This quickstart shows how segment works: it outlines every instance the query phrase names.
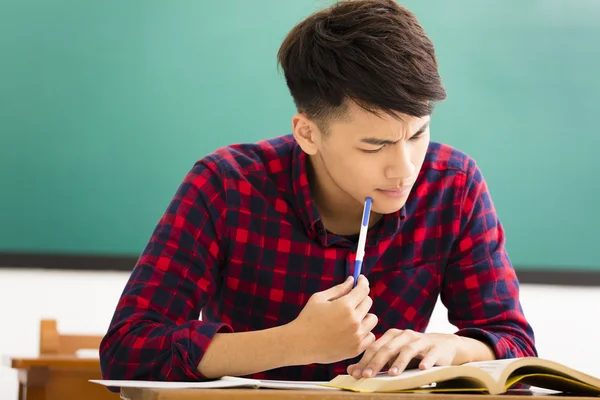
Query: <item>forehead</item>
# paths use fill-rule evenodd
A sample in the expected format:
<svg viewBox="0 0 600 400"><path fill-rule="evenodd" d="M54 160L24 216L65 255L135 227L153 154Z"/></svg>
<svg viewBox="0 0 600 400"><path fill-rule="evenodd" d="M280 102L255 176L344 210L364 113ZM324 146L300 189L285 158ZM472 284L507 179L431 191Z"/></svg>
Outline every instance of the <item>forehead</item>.
<svg viewBox="0 0 600 400"><path fill-rule="evenodd" d="M353 103L348 108L344 116L338 118L334 118L329 122L329 127L332 132L343 132L347 135L352 134L359 136L370 136L374 135L390 137L398 137L412 134L418 130L429 121L430 116L418 117L400 113L393 115L383 112L372 113Z"/></svg>

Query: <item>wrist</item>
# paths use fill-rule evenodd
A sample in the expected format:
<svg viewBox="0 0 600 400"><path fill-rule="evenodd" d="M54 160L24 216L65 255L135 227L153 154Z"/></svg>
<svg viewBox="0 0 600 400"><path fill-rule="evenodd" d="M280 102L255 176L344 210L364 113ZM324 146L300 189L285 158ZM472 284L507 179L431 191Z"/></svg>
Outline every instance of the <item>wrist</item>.
<svg viewBox="0 0 600 400"><path fill-rule="evenodd" d="M453 364L458 365L470 362L494 360L496 357L494 351L486 343L469 337L454 335L459 339L459 343Z"/></svg>
<svg viewBox="0 0 600 400"><path fill-rule="evenodd" d="M470 348L469 341L464 339L468 339L470 338L465 338L461 336L455 335L458 342L457 350L456 353L455 358L453 362L454 365L459 365L473 361L470 352Z"/></svg>
<svg viewBox="0 0 600 400"><path fill-rule="evenodd" d="M274 328L276 330L275 334L281 339L280 344L278 349L281 353L286 361L286 365L307 365L315 362L310 344L306 342L306 336L298 328L296 324L293 322Z"/></svg>

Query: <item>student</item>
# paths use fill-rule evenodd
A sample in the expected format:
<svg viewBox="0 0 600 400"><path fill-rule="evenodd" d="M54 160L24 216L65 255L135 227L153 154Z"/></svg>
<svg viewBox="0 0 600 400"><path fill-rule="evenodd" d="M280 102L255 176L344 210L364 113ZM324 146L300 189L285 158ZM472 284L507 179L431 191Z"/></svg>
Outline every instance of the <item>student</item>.
<svg viewBox="0 0 600 400"><path fill-rule="evenodd" d="M340 374L369 377L383 370L396 375L412 364L421 368L473 361L537 355L533 332L523 313L519 298L519 285L505 248L505 238L484 179L474 160L455 148L430 141L430 117L434 104L447 97L438 73L434 48L413 14L392 0L341 1L306 18L290 31L277 55L298 112L292 118L292 134L250 144L237 144L222 148L198 161L187 175L158 224L127 282L100 350L103 378L176 381L213 379L224 375L293 380L328 380ZM365 199L373 199L361 277L355 283L352 274ZM439 295L448 312L449 321L457 327L455 334L424 333Z"/></svg>

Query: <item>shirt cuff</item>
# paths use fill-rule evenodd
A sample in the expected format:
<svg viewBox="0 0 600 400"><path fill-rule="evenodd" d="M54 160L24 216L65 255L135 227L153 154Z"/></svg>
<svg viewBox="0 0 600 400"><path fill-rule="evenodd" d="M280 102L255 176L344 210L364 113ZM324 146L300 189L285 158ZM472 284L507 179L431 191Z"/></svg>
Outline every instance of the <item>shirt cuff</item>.
<svg viewBox="0 0 600 400"><path fill-rule="evenodd" d="M234 333L230 325L222 323L215 323L199 321L192 321L187 324L188 326L175 332L172 337L173 357L179 361L171 365L171 370L166 372L170 381L179 380L208 380L205 376L198 371L198 366L201 360L213 339L217 333ZM178 370L177 365L181 366L181 370Z"/></svg>

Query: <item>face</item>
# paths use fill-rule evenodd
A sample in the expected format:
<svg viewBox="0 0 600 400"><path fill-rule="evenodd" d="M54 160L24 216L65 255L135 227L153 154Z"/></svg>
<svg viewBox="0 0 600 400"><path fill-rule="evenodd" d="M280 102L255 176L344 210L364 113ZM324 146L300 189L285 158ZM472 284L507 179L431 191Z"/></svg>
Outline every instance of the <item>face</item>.
<svg viewBox="0 0 600 400"><path fill-rule="evenodd" d="M419 118L401 114L396 118L386 114L375 115L364 110L354 103L349 103L347 118L330 121L327 127L327 134L323 134L315 124L300 114L293 118L294 133L301 147L310 157L323 195L331 200L332 204L355 203L362 209L366 197L373 198L372 211L381 214L395 213L404 205L417 177L424 160L430 139L429 124L429 116Z"/></svg>

